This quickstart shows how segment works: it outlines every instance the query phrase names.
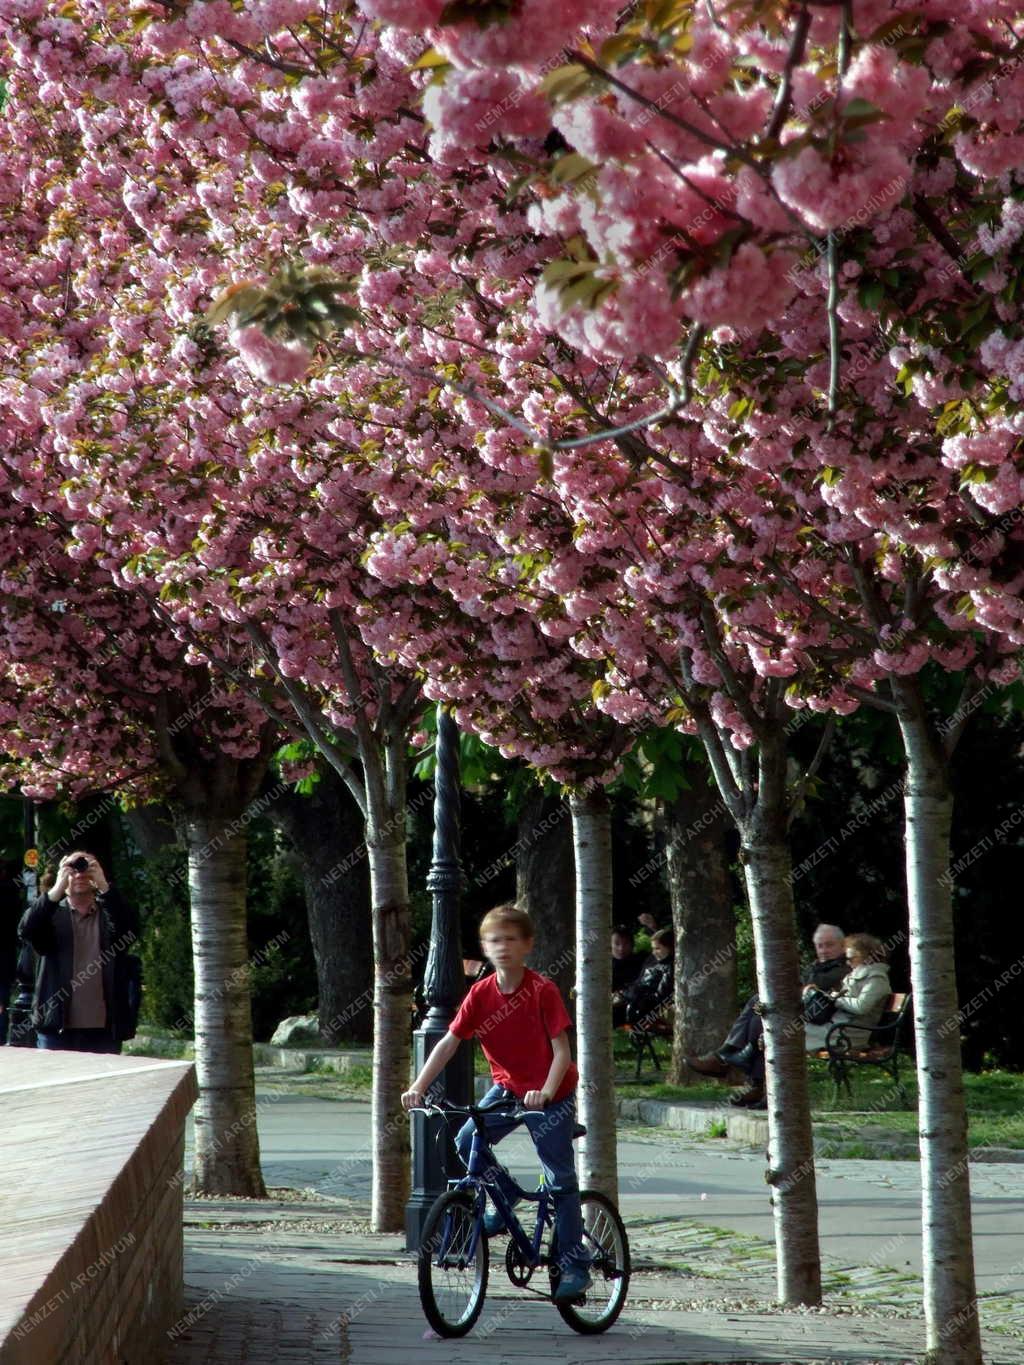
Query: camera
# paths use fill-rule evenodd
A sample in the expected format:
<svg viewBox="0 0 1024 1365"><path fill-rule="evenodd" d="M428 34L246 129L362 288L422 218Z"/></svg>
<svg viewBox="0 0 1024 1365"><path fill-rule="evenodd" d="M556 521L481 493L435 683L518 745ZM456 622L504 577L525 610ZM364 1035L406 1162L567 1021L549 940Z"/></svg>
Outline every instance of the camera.
<svg viewBox="0 0 1024 1365"><path fill-rule="evenodd" d="M70 861L69 867L76 872L84 872L89 870L90 865L88 859L82 855Z"/></svg>

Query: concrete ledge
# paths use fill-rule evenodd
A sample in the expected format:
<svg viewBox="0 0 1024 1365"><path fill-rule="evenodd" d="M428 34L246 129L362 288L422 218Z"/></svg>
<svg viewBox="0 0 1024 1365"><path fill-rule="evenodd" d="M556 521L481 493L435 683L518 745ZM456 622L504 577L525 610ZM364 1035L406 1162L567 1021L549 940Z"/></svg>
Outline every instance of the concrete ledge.
<svg viewBox="0 0 1024 1365"><path fill-rule="evenodd" d="M358 1067L369 1067L372 1063L371 1049L343 1051L331 1049L281 1047L257 1042L253 1047L254 1061L260 1065L270 1065L307 1072L314 1071L334 1072L338 1074L345 1074Z"/></svg>
<svg viewBox="0 0 1024 1365"><path fill-rule="evenodd" d="M621 1119L650 1126L657 1126L704 1135L713 1128L725 1124L725 1138L749 1145L763 1146L767 1142L768 1126L765 1115L711 1102L689 1104L628 1098L617 1100L617 1112Z"/></svg>
<svg viewBox="0 0 1024 1365"><path fill-rule="evenodd" d="M4 1118L0 1146L5 1195L0 1212L0 1261L5 1271L0 1289L0 1365L158 1365L167 1345L165 1334L181 1310L183 1291L182 1175L185 1119L197 1095L192 1065L138 1058L0 1048L0 1103Z"/></svg>
<svg viewBox="0 0 1024 1365"><path fill-rule="evenodd" d="M768 1119L763 1112L739 1109L709 1101L688 1103L622 1098L617 1101L618 1118L631 1122L702 1134L708 1133L713 1126L725 1124L725 1138L749 1146L765 1147L768 1139ZM869 1149L873 1158L918 1160L919 1148L914 1135L896 1133L880 1124L865 1123L859 1130L822 1120L814 1122L814 1152L822 1157L847 1155L841 1149L855 1144ZM1024 1164L1024 1150L999 1147L976 1147L969 1150L969 1160L973 1163ZM851 1112L845 1116L848 1120L869 1119L874 1115Z"/></svg>

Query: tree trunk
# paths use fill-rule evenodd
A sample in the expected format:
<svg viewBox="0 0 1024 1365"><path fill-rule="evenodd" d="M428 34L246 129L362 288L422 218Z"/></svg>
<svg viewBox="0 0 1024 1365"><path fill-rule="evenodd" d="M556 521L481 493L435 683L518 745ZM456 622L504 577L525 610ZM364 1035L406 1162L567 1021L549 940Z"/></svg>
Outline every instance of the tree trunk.
<svg viewBox="0 0 1024 1365"><path fill-rule="evenodd" d="M576 988L578 1061L580 1070L579 1119L588 1129L580 1155L580 1187L595 1189L617 1200L616 1120L611 1018L611 956L612 866L610 810L605 792L600 789L586 794L573 795L570 800L574 841L576 876Z"/></svg>
<svg viewBox="0 0 1024 1365"><path fill-rule="evenodd" d="M400 1232L405 1226L405 1207L410 1191L410 1156L409 1121L399 1098L410 1082L412 999L410 964L410 915L404 829L396 836L393 819L376 826L372 820L367 827L373 921L373 940L375 968L372 1109L373 1176L371 1218L374 1232Z"/></svg>
<svg viewBox="0 0 1024 1365"><path fill-rule="evenodd" d="M199 1094L195 1112L194 1192L201 1194L265 1197L256 1124L249 967L246 927L246 826L225 817L191 814L186 822L195 985L194 1032Z"/></svg>
<svg viewBox="0 0 1024 1365"><path fill-rule="evenodd" d="M784 734L779 730L766 736L760 744L757 801L740 830L753 926L759 992L764 1016L766 1076L769 1111L768 1173L776 1237L778 1295L782 1304L820 1304L821 1300L820 1256L817 1232L817 1202L803 1025L800 1011L801 987L791 876L791 857L787 839L786 758Z"/></svg>
<svg viewBox="0 0 1024 1365"><path fill-rule="evenodd" d="M178 832L175 826L173 812L166 804L153 803L135 807L121 812L121 818L128 827L142 857L146 859L156 856L164 848L178 843Z"/></svg>
<svg viewBox="0 0 1024 1365"><path fill-rule="evenodd" d="M671 1083L685 1083L685 1055L714 1053L728 1032L736 1013L736 931L727 842L729 823L724 803L712 784L704 763L693 763L686 773L693 784L673 801L664 803L668 884L675 937L675 1015Z"/></svg>
<svg viewBox="0 0 1024 1365"><path fill-rule="evenodd" d="M966 1113L960 1050L949 857L953 799L946 757L915 682L894 678L893 687L907 760L905 797L907 881L910 925L910 957L916 1040L921 1168L926 1359L930 1365L979 1365L982 1360L974 1274Z"/></svg>
<svg viewBox="0 0 1024 1365"><path fill-rule="evenodd" d="M529 913L535 926L535 942L530 966L553 980L568 1003L575 980L574 868L571 820L567 803L563 799L547 796L537 787L525 802L518 815L516 853L516 903Z"/></svg>
<svg viewBox="0 0 1024 1365"><path fill-rule="evenodd" d="M372 1037L373 964L369 880L362 815L340 778L328 768L309 797L287 792L268 808L267 815L285 832L299 855L318 984L318 1013L321 1036L331 1044L350 1039L368 1043Z"/></svg>

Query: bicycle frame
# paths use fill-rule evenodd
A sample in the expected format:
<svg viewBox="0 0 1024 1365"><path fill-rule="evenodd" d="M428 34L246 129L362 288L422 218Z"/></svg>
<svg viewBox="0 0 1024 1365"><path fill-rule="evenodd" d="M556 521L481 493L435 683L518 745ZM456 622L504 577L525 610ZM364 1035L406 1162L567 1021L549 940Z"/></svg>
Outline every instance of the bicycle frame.
<svg viewBox="0 0 1024 1365"><path fill-rule="evenodd" d="M483 1235L482 1227L486 1196L490 1195L498 1211L504 1218L511 1237L528 1265L537 1266L540 1262L540 1248L544 1233L551 1222L551 1194L545 1185L538 1191L526 1191L513 1179L519 1197L538 1204L537 1220L532 1239L526 1234L511 1204L496 1181L487 1177L486 1170L496 1163L493 1150L487 1138L483 1120L474 1115L475 1131L472 1138L466 1177L448 1181L449 1188L473 1192L476 1196L476 1220L470 1245L466 1252L467 1259L473 1259L479 1238ZM443 1243L439 1255L444 1256L446 1249Z"/></svg>

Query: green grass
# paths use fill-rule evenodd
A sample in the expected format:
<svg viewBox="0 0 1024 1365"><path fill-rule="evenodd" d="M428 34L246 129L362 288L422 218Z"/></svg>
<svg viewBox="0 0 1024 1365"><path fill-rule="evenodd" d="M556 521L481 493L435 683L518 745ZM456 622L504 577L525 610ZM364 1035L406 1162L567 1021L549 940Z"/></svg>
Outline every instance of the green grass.
<svg viewBox="0 0 1024 1365"><path fill-rule="evenodd" d="M844 1094L835 1102L832 1083L825 1064L816 1060L809 1063L809 1080L813 1118L843 1131L836 1138L845 1155L858 1155L864 1144L856 1139L865 1127L887 1128L895 1138L905 1136L909 1144L917 1138L917 1085L911 1058L904 1060L899 1074L907 1096L905 1104L888 1075L873 1067L856 1068L851 1075L852 1099ZM996 1146L1024 1149L1024 1074L992 1070L964 1075L969 1121L968 1143L973 1148ZM641 1083L634 1082L635 1055L627 1036L615 1036L616 1091L620 1097L682 1102L725 1102L730 1092L726 1085L711 1080L683 1087L665 1083L645 1059ZM665 1075L668 1065L668 1044L656 1044Z"/></svg>

